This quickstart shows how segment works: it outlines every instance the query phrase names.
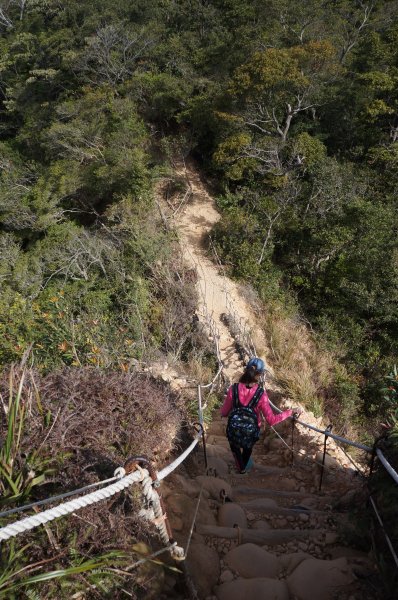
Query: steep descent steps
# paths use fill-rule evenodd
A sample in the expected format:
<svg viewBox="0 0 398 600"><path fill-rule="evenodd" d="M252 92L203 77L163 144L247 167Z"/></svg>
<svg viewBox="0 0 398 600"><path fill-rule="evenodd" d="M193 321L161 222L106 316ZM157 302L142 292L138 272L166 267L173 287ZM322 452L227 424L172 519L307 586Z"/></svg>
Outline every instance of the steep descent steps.
<svg viewBox="0 0 398 600"><path fill-rule="evenodd" d="M332 505L346 493L353 490L353 473L326 473L324 492L318 493L314 487L314 472L308 468L297 477L296 472L301 468L287 465L284 450L272 451L280 460L280 465L269 468L256 464L260 460L266 461L269 455L263 440L257 444L253 470L248 474L242 475L235 473L232 455L225 452L225 444L221 445L219 421L217 416L213 429L219 432L213 436L211 424L208 433L208 450L221 449L223 458L216 458L223 469L223 477L205 477L194 474L203 472L204 460L199 453L189 468L193 480L178 476L178 495L183 495L186 484L197 491L196 498L202 485L205 491L192 540L194 551L193 559L188 556L188 564L199 593L199 598L221 600L227 597L244 597L254 589L261 593L260 597L278 600L375 600L374 591L367 593L364 581L373 575L374 567L367 555L347 545L342 535L349 519L348 513L335 511ZM355 487L357 497L361 495L361 485Z"/></svg>

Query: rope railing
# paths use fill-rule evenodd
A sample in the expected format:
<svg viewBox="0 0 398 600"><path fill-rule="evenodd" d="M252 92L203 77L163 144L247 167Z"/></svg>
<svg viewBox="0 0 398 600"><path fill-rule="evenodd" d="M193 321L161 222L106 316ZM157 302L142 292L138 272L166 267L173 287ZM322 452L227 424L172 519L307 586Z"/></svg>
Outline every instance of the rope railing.
<svg viewBox="0 0 398 600"><path fill-rule="evenodd" d="M196 435L189 446L170 464L157 473L155 482L147 470L140 468L132 473L126 474L124 468L120 467L115 471L114 477L85 486L72 491L8 510L0 513L0 518L61 500L71 496L83 493L95 487L109 485L93 492L35 514L0 528L0 542L4 541L64 516L72 514L79 510L108 498L114 495L136 483L141 483L144 497L149 508L141 510L140 515L150 520L157 526L162 542L167 545L156 553L156 556L168 550L175 560L185 560L186 552L172 541L170 526L166 526L166 516L163 512L161 500L158 494L154 488L154 484L163 480L179 466L191 453L202 438L204 448L206 469L207 461L203 422L203 412L207 406L207 402L202 406L202 389L211 393L216 383L221 376L224 368L221 358L218 329L208 310L204 300L205 322L213 339L219 367L217 372L209 383L198 385L198 410L200 431ZM191 528L193 529L199 505L198 501ZM151 558L146 557L133 565L132 568ZM188 539L187 551L190 545Z"/></svg>
<svg viewBox="0 0 398 600"><path fill-rule="evenodd" d="M72 491L66 492L62 494L28 504L1 512L0 513L0 519L5 517L19 512L23 512L33 508L56 502L65 498L85 492L96 487L117 481L121 477L115 476L108 479L99 481L85 486Z"/></svg>
<svg viewBox="0 0 398 600"><path fill-rule="evenodd" d="M135 471L135 472L106 487L86 495L64 503L52 508L3 527L0 530L0 541L4 541L25 532L63 516L71 514L77 510L81 509L106 499L125 489L131 485L142 480L143 476L141 471Z"/></svg>
<svg viewBox="0 0 398 600"><path fill-rule="evenodd" d="M332 439L338 444L340 449L355 468L360 475L365 476L364 472L360 468L344 449L341 445L347 445L377 456L381 464L397 485L398 483L398 474L385 457L380 448L370 446L342 437L331 432L331 426L325 429L321 429L294 417L293 423L292 436L292 445L290 446L276 430L273 426L273 431L289 449L292 453L292 460L295 453L300 455L303 460L310 460L319 464L321 468L319 489L321 489L323 474L325 465L326 449L328 437ZM324 436L323 458L321 463L315 459L309 459L301 454L300 450L295 450L293 446L294 432L294 426L297 424L316 432ZM242 320L234 310L232 301L227 290L225 288L226 302L231 332L235 337L241 348L246 353L247 359L257 355L256 349L250 334L248 334L246 324L242 325ZM380 515L372 498L370 497L371 504L375 512L378 521L381 527L396 565L398 567L398 558L390 539L386 532ZM222 264L212 239L210 237L210 247L212 251L214 259L222 271L224 277L226 276L224 267ZM281 410L270 401L271 407L277 412L282 412Z"/></svg>
<svg viewBox="0 0 398 600"><path fill-rule="evenodd" d="M319 490L321 489L325 464L327 438L331 438L339 444L340 449L355 467L358 473L364 476L364 474L340 445L344 444L377 456L381 464L397 485L398 483L398 474L388 461L380 449L376 447L375 448L353 441L331 432L331 426L325 429L321 429L294 417L293 423L292 440L292 447L287 443L274 427L272 427L274 432L290 450L293 458L295 453L301 456L302 460L309 460L307 457L302 455L300 451L294 450L293 444L294 426L296 424L316 432L324 436L324 442L322 463L312 458L312 463L316 463L321 467L320 474ZM373 499L370 495L370 503L378 521L396 566L398 567L398 558L393 545ZM271 407L278 413L283 411L270 401ZM254 347L253 356L257 354Z"/></svg>

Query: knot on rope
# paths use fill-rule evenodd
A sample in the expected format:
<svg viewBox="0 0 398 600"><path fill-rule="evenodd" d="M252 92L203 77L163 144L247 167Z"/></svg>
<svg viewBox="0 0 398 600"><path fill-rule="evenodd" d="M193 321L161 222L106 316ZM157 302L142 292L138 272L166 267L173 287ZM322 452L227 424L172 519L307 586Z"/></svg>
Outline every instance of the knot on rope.
<svg viewBox="0 0 398 600"><path fill-rule="evenodd" d="M185 555L184 550L183 548L176 545L174 545L170 547L170 554L173 559L177 561L181 561L185 560Z"/></svg>
<svg viewBox="0 0 398 600"><path fill-rule="evenodd" d="M123 468L125 467L117 467L114 472L114 476L120 478L118 479L122 479L126 474L126 470Z"/></svg>
<svg viewBox="0 0 398 600"><path fill-rule="evenodd" d="M140 517L148 521L154 521L155 519L155 514L152 508L143 508L139 510L138 515Z"/></svg>
<svg viewBox="0 0 398 600"><path fill-rule="evenodd" d="M142 491L146 505L145 509L140 513L146 519L154 523L163 541L169 544L171 537L171 531L167 521L167 516L163 509L161 499L158 493L154 487L157 483L157 479L154 480L147 470L143 470L144 476L141 483L142 487Z"/></svg>

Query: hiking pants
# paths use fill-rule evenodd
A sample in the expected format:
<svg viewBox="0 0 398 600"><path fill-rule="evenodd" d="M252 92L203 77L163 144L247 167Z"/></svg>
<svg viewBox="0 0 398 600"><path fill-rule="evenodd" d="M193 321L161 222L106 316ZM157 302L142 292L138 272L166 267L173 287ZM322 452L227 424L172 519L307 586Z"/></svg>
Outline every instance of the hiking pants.
<svg viewBox="0 0 398 600"><path fill-rule="evenodd" d="M240 471L244 471L251 455L252 454L253 446L246 448L241 448L233 444L229 440L230 447L234 457L237 469Z"/></svg>

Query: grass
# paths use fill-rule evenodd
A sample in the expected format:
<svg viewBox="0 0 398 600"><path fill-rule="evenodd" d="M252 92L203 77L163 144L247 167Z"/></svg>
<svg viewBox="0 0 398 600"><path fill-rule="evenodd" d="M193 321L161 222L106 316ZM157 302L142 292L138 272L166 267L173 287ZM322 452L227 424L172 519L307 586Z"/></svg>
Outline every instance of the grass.
<svg viewBox="0 0 398 600"><path fill-rule="evenodd" d="M264 312L263 324L266 337L269 342L271 355L277 381L292 401L300 404L317 417L327 414L341 434L356 437L355 430L355 425L358 421L358 407L360 402L357 384L350 376L344 366L339 363L337 357L330 351L321 348L314 334L309 327L296 316L287 313L278 305L270 305Z"/></svg>
<svg viewBox="0 0 398 600"><path fill-rule="evenodd" d="M320 353L311 337L310 333L304 325L293 318L285 315L281 311L269 309L265 313L264 323L265 335L269 341L275 373L278 381L291 399L303 405L316 416L323 414L323 401L321 392L323 387L329 383L331 378L332 363L330 355Z"/></svg>
<svg viewBox="0 0 398 600"><path fill-rule="evenodd" d="M21 457L21 442L28 418L32 410L32 403L36 403L39 413L43 414L40 396L34 383L34 379L31 372L24 368L18 371L12 365L9 371L9 381L8 402L0 393L0 398L4 414L3 425L6 432L4 444L0 450L0 488L2 496L0 504L13 503L27 498L34 487L44 482L47 475L51 474L52 470L48 468L49 460L40 460L36 449L31 449L27 456ZM32 385L25 389L25 381L29 375Z"/></svg>

